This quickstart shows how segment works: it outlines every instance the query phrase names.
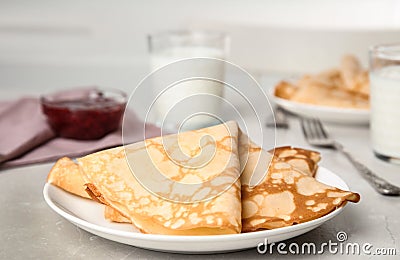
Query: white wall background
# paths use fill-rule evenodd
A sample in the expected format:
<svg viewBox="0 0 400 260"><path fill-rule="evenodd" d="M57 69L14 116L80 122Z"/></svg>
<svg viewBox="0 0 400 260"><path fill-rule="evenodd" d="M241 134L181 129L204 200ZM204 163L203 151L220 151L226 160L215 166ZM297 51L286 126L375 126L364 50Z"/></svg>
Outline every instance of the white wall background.
<svg viewBox="0 0 400 260"><path fill-rule="evenodd" d="M147 71L146 65L147 57L146 35L156 31L179 29L203 29L222 30L230 33L232 39L231 60L239 65L254 71L300 72L315 71L335 65L343 53L356 53L366 64L368 45L384 42L400 41L400 1L394 0L253 0L246 1L210 0L195 1L189 0L150 0L146 1L124 0L115 1L107 0L71 0L67 1L53 0L26 0L4 1L0 2L0 82L7 82L8 87L22 87L26 82L26 77L41 84L46 89L57 83L62 86L100 82L104 84L132 84L140 79ZM60 72L60 68L70 68L86 72L79 79L68 76ZM15 76L16 66L21 74L21 78ZM39 69L44 67L48 68L45 74Z"/></svg>

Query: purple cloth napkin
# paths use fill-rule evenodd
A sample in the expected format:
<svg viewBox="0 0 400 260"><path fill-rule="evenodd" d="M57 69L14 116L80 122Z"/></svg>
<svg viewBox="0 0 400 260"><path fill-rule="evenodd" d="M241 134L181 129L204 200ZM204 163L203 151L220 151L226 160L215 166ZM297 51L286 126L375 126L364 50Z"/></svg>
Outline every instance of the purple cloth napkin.
<svg viewBox="0 0 400 260"><path fill-rule="evenodd" d="M63 156L74 157L83 155L106 148L117 146L122 144L122 133L121 129L107 135L101 139L97 140L83 141L56 137L48 125L45 117L42 113L39 99L30 97L26 97L15 101L6 101L0 102L0 168L6 168L44 162L54 161ZM143 132L143 122L131 111L126 111L127 115L126 119L124 123L130 134L125 136L125 142L128 143L140 141L144 139ZM160 129L154 125L146 124L146 138L160 136Z"/></svg>

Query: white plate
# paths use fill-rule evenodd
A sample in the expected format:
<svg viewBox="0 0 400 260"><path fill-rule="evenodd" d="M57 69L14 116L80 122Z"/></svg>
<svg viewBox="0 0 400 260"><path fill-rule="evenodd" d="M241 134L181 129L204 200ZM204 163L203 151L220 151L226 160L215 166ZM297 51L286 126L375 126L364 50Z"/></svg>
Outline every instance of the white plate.
<svg viewBox="0 0 400 260"><path fill-rule="evenodd" d="M347 124L368 124L369 120L369 110L331 107L314 105L296 102L281 98L275 96L273 88L270 94L274 102L286 110L295 114L305 117L309 117L318 118L323 121L327 122Z"/></svg>
<svg viewBox="0 0 400 260"><path fill-rule="evenodd" d="M45 200L50 207L60 215L72 223L89 232L107 239L134 246L153 250L180 253L209 253L235 251L249 248L253 248L267 239L269 243L285 240L305 233L319 226L328 220L339 214L344 208L339 208L329 214L318 219L288 227L249 233L226 235L200 236L176 236L166 235L144 234L138 232L129 224L112 223L104 219L104 206L88 199L84 199L64 191L50 184L45 184L43 192ZM348 187L342 179L327 169L320 167L317 173L316 178L323 183L340 188L348 191Z"/></svg>

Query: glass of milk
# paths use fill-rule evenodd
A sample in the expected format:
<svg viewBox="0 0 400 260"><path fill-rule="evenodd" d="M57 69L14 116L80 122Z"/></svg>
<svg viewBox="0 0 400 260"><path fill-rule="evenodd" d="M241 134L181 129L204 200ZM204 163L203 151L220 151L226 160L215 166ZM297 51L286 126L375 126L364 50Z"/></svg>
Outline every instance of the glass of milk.
<svg viewBox="0 0 400 260"><path fill-rule="evenodd" d="M179 129L188 130L209 126L218 123L217 118L221 111L221 100L217 99L223 97L223 85L217 81L198 79L186 80L173 86L165 86L169 79L161 77L156 77L152 85L153 96L158 96L154 103L155 117L151 120L165 129L174 131ZM148 38L151 70L155 73L163 66L185 59L206 58L212 58L216 61L194 62L186 61L184 66L166 66L162 69L164 72L170 68L169 75L191 75L223 80L225 71L224 66L225 62L219 61L227 59L229 40L225 34L216 32L178 31L171 31L150 35ZM180 71L172 71L178 67ZM181 79L176 79L177 82Z"/></svg>
<svg viewBox="0 0 400 260"><path fill-rule="evenodd" d="M391 162L400 163L400 43L396 44L392 44L373 46L370 50L370 67L371 109L371 119L370 124L372 147L377 157Z"/></svg>

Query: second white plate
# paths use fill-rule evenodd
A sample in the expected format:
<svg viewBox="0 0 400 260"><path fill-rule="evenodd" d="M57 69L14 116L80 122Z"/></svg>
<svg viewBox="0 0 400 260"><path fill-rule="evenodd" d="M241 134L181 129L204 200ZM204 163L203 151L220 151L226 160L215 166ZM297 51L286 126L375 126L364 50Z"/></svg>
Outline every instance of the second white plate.
<svg viewBox="0 0 400 260"><path fill-rule="evenodd" d="M112 223L104 219L104 206L88 199L84 199L69 193L50 184L45 184L43 192L45 200L50 207L61 216L81 228L89 232L107 239L134 246L153 250L180 253L210 253L234 251L257 247L258 243L262 243L267 239L268 243L277 242L291 238L305 233L319 226L328 220L339 214L344 208L339 208L329 214L318 219L292 226L270 230L255 232L230 235L198 236L179 236L148 234L143 234L134 229L132 225L126 224ZM326 184L340 188L344 190L348 190L346 183L338 176L325 168L320 167L315 178Z"/></svg>
<svg viewBox="0 0 400 260"><path fill-rule="evenodd" d="M319 118L321 120L327 122L346 124L369 124L369 110L356 109L346 108L341 108L322 106L300 103L277 97L273 95L273 91L271 91L270 96L276 104L280 106L286 110L292 113L305 117Z"/></svg>

